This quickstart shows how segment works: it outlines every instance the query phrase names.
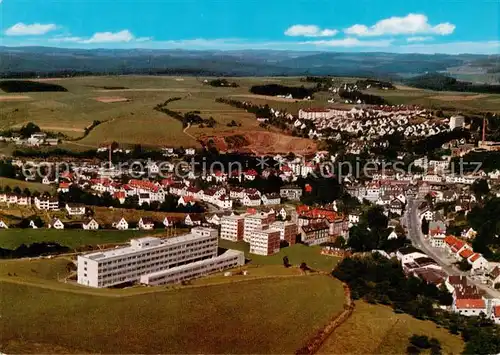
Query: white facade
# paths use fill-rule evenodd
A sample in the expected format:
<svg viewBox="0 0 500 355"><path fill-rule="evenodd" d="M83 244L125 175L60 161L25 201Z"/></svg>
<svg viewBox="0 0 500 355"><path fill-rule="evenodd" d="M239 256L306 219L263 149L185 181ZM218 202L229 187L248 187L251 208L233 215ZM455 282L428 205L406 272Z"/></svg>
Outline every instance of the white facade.
<svg viewBox="0 0 500 355"><path fill-rule="evenodd" d="M465 125L465 118L462 116L453 116L450 118L449 125L449 129L452 130L453 130L457 128L463 128Z"/></svg>
<svg viewBox="0 0 500 355"><path fill-rule="evenodd" d="M97 230L99 227L99 225L97 221L93 219L87 223L83 223L82 226L84 230Z"/></svg>
<svg viewBox="0 0 500 355"><path fill-rule="evenodd" d="M240 216L222 216L220 223L221 227L220 234L221 239L233 241L237 241L243 239L244 223L244 217Z"/></svg>
<svg viewBox="0 0 500 355"><path fill-rule="evenodd" d="M195 262L180 266L150 274L141 276L140 283L150 285L160 285L170 283L179 283L183 281L207 275L211 273L221 271L225 269L238 267L244 265L245 261L245 257L243 252L234 250L227 250L224 254L211 258Z"/></svg>
<svg viewBox="0 0 500 355"><path fill-rule="evenodd" d="M261 229L268 224L269 224L268 217L265 213L259 213L261 214L249 215L245 216L244 223L244 241L249 242L250 242L251 234L253 231L257 229Z"/></svg>
<svg viewBox="0 0 500 355"><path fill-rule="evenodd" d="M203 227L192 228L190 234L167 239L148 237L137 239L132 239L128 247L114 249L78 256L78 284L94 287L107 287L128 282L138 282L142 276L176 268L206 259L216 257L218 248L217 230Z"/></svg>
<svg viewBox="0 0 500 355"><path fill-rule="evenodd" d="M34 199L35 206L40 210L58 210L59 208L59 202L56 198L46 197L48 198L42 197L40 198L36 197Z"/></svg>
<svg viewBox="0 0 500 355"><path fill-rule="evenodd" d="M250 238L250 247L249 252L253 254L266 256L274 254L280 252L280 231L273 228L261 230L252 230Z"/></svg>

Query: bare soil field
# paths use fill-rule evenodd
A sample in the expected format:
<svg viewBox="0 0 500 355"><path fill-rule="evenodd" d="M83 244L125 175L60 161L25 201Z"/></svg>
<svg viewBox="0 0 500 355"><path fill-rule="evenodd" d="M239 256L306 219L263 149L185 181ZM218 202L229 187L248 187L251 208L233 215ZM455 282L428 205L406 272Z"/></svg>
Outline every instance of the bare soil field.
<svg viewBox="0 0 500 355"><path fill-rule="evenodd" d="M7 101L11 101L28 100L32 98L30 96L20 95L0 95L0 101L4 102Z"/></svg>
<svg viewBox="0 0 500 355"><path fill-rule="evenodd" d="M242 136L245 142L240 147L234 147L233 150L244 152L251 152L260 155L293 152L297 154L308 154L317 151L317 145L315 141L308 139L290 136L283 134L273 132L256 130L252 131L240 131L234 130L217 135L217 137L209 136L200 137L206 144L209 140L213 141L217 148L223 150L228 149L227 138L238 136Z"/></svg>
<svg viewBox="0 0 500 355"><path fill-rule="evenodd" d="M104 103L113 103L122 102L126 102L130 101L130 99L123 97L99 97L95 98L96 101Z"/></svg>
<svg viewBox="0 0 500 355"><path fill-rule="evenodd" d="M433 99L445 101L465 101L482 99L483 98L488 97L488 95L483 94L480 94L476 95L441 95L430 97L430 99Z"/></svg>

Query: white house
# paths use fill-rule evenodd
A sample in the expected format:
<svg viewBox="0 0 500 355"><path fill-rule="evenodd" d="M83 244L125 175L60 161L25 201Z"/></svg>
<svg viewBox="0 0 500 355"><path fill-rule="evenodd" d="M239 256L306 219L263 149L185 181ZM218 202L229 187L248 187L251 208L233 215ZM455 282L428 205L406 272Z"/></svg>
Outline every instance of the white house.
<svg viewBox="0 0 500 355"><path fill-rule="evenodd" d="M398 260L401 264L405 264L413 261L418 258L424 257L428 257L428 256L418 249L415 248L411 246L407 247L405 247L401 248L397 251L396 256Z"/></svg>
<svg viewBox="0 0 500 355"><path fill-rule="evenodd" d="M0 229L6 229L10 228L8 226L4 221L0 220Z"/></svg>
<svg viewBox="0 0 500 355"><path fill-rule="evenodd" d="M488 260L484 258L481 254L475 252L472 256L467 259L468 263L470 264L472 268L471 270L474 272L485 272L489 269L489 265Z"/></svg>
<svg viewBox="0 0 500 355"><path fill-rule="evenodd" d="M261 200L262 198L262 203L265 205L277 205L281 203L281 199L279 195L280 194L263 194Z"/></svg>
<svg viewBox="0 0 500 355"><path fill-rule="evenodd" d="M114 222L112 225L114 229L115 228L119 230L128 230L129 226L128 227L128 222L122 217L118 222Z"/></svg>
<svg viewBox="0 0 500 355"><path fill-rule="evenodd" d="M91 219L89 222L85 223L82 224L82 228L85 230L97 230L99 228L99 224L98 223L95 219Z"/></svg>
<svg viewBox="0 0 500 355"><path fill-rule="evenodd" d="M49 227L60 230L64 229L64 225L61 221L61 220L57 218L53 220L51 226Z"/></svg>
<svg viewBox="0 0 500 355"><path fill-rule="evenodd" d="M242 201L242 203L244 206L248 206L250 207L255 206L259 206L261 203L261 199L259 195L247 195L249 194L245 195Z"/></svg>
<svg viewBox="0 0 500 355"><path fill-rule="evenodd" d="M86 210L85 206L80 204L69 204L67 203L65 207L65 208L67 212L70 216L80 216L85 214Z"/></svg>
<svg viewBox="0 0 500 355"><path fill-rule="evenodd" d="M144 230L150 230L154 229L154 221L152 218L146 217L141 217L141 218L138 223L138 228Z"/></svg>

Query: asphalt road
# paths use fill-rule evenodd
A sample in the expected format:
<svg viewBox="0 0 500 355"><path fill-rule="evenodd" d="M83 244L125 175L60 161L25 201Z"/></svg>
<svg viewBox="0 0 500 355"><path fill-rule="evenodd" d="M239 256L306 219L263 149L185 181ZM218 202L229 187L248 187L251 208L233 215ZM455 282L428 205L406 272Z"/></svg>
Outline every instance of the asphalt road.
<svg viewBox="0 0 500 355"><path fill-rule="evenodd" d="M431 247L429 243L426 242L423 234L421 231L421 225L419 219L418 207L424 200L417 200L409 199L403 221L407 227L408 233L408 237L412 242L413 245L435 260L442 268L446 272L450 275L463 275L467 276L468 282L477 286L478 288L483 290L491 298L500 298L500 292L488 287L485 285L473 279L466 273L462 272L454 267L442 252Z"/></svg>

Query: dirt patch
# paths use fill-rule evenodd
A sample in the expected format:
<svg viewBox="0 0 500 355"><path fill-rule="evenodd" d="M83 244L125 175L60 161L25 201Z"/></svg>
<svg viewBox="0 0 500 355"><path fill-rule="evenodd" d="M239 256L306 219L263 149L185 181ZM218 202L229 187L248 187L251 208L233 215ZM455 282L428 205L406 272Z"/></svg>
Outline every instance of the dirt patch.
<svg viewBox="0 0 500 355"><path fill-rule="evenodd" d="M489 96L484 94L483 94L480 94L476 95L443 95L433 96L429 98L432 99L444 101L467 101L479 99Z"/></svg>
<svg viewBox="0 0 500 355"><path fill-rule="evenodd" d="M66 127L54 126L50 126L40 125L40 128L43 130L59 132L59 131L74 132L84 132L83 128ZM30 122L25 121L27 122L19 123L17 124L12 126L12 128L17 129L18 129Z"/></svg>
<svg viewBox="0 0 500 355"><path fill-rule="evenodd" d="M410 91L423 91L423 89L408 86L400 85L395 85L395 86L397 90Z"/></svg>
<svg viewBox="0 0 500 355"><path fill-rule="evenodd" d="M260 99L272 101L285 102L289 102L304 101L306 100L298 99L292 99L284 98L273 96L260 95L252 94L241 94L239 95L230 95L230 97L240 97L247 98Z"/></svg>
<svg viewBox="0 0 500 355"><path fill-rule="evenodd" d="M102 103L110 103L125 102L129 102L130 100L130 99L123 97L96 97L95 100Z"/></svg>
<svg viewBox="0 0 500 355"><path fill-rule="evenodd" d="M0 95L0 101L4 102L13 101L28 100L32 98L30 96L20 95Z"/></svg>
<svg viewBox="0 0 500 355"><path fill-rule="evenodd" d="M211 139L219 149L225 150L224 148L244 153L251 153L259 155L283 153L308 154L317 151L317 145L315 141L308 139L290 136L278 133L263 131L228 131L220 134L216 137L199 137L207 144Z"/></svg>

